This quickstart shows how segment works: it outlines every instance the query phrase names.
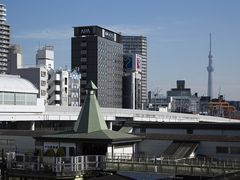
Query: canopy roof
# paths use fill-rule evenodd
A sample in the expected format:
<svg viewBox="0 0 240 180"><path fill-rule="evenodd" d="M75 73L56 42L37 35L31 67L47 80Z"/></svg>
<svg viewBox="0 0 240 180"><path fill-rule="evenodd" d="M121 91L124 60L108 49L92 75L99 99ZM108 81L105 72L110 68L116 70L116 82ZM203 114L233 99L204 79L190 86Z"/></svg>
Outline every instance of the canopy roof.
<svg viewBox="0 0 240 180"><path fill-rule="evenodd" d="M72 131L67 132L63 133L42 136L41 139L46 139L44 138L51 139L58 139L67 140L71 139L71 141L76 141L74 140L83 141L90 141L92 140L96 142L99 141L103 141L112 143L116 142L120 143L121 142L134 142L139 141L142 139L137 136L131 134L123 133L115 131L109 130L99 130L101 131L96 131L88 133L75 133Z"/></svg>

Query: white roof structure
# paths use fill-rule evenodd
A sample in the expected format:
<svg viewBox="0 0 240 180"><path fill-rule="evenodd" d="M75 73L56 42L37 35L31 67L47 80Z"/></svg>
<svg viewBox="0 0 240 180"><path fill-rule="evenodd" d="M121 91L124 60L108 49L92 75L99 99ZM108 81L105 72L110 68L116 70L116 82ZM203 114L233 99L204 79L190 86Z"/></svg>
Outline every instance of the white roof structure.
<svg viewBox="0 0 240 180"><path fill-rule="evenodd" d="M20 77L21 76L15 75L7 75L3 74L5 75L0 75L0 91L3 92L12 92L29 93L34 93L34 94L38 93L38 91L36 87L29 81Z"/></svg>

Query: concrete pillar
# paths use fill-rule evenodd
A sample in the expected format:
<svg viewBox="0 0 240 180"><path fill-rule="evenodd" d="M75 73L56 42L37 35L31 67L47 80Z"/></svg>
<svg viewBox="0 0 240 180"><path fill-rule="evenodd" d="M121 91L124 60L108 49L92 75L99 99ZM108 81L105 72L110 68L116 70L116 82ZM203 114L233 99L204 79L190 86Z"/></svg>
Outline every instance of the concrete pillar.
<svg viewBox="0 0 240 180"><path fill-rule="evenodd" d="M33 122L35 121L31 122L30 126L30 130L35 131L35 122Z"/></svg>
<svg viewBox="0 0 240 180"><path fill-rule="evenodd" d="M110 121L108 123L108 127L111 131L112 129L113 123L114 122Z"/></svg>

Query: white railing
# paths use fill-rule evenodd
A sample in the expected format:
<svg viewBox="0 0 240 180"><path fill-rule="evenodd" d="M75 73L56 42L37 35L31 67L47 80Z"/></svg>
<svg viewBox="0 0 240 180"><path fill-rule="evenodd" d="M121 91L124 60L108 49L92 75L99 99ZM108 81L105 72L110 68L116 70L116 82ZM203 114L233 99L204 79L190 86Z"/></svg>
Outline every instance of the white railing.
<svg viewBox="0 0 240 180"><path fill-rule="evenodd" d="M99 155L76 156L62 157L52 157L42 156L44 157L36 156L29 156L22 154L17 154L13 156L12 155L8 156L7 161L7 165L8 169L28 170L33 171L44 171L57 173L76 172L90 170L103 170L104 168L104 160L105 156Z"/></svg>

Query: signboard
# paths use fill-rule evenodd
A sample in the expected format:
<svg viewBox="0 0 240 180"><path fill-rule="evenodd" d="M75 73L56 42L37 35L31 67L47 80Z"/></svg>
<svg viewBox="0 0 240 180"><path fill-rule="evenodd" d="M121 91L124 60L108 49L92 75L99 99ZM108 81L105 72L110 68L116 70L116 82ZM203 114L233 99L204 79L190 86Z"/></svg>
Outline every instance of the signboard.
<svg viewBox="0 0 240 180"><path fill-rule="evenodd" d="M74 35L76 36L89 35L93 34L93 27L76 27L78 28L74 28Z"/></svg>
<svg viewBox="0 0 240 180"><path fill-rule="evenodd" d="M141 72L142 70L142 59L141 55L137 54L125 54L123 58L124 60L124 72Z"/></svg>
<svg viewBox="0 0 240 180"><path fill-rule="evenodd" d="M124 72L131 72L133 69L133 55L129 55L131 54L127 55L123 55L125 56L123 58L124 62L123 65L124 63L123 69L124 67Z"/></svg>
<svg viewBox="0 0 240 180"><path fill-rule="evenodd" d="M141 55L137 54L135 56L135 64L136 70L137 72L141 72L142 70L142 59Z"/></svg>
<svg viewBox="0 0 240 180"><path fill-rule="evenodd" d="M106 38L106 39L114 41L114 33L111 32L107 30L103 29L102 30L102 37Z"/></svg>

